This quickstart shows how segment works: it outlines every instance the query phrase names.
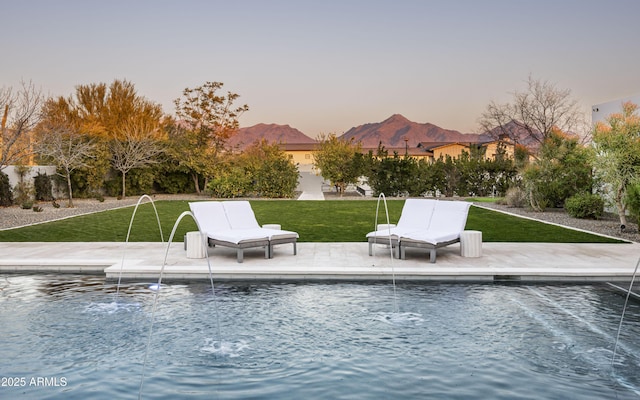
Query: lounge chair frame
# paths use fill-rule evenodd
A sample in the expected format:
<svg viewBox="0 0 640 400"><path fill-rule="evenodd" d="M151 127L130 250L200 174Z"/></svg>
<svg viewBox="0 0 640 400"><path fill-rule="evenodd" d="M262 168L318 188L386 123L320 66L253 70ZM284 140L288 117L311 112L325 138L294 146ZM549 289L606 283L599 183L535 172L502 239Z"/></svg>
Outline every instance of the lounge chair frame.
<svg viewBox="0 0 640 400"><path fill-rule="evenodd" d="M442 242L435 244L430 243L423 241L414 240L406 238L401 238L398 244L400 259L406 260L406 247L421 248L430 250L430 254L429 258L431 263L436 263L436 249L447 246L460 241L459 238L448 241Z"/></svg>
<svg viewBox="0 0 640 400"><path fill-rule="evenodd" d="M260 247L264 247L265 251L265 259L272 258L271 256L269 240L267 239L263 239L253 240L237 243L230 242L216 239L209 237L208 239L208 243L210 247L215 247L216 245L224 247L235 248L237 252L237 263L243 263L244 255L244 249L251 248Z"/></svg>

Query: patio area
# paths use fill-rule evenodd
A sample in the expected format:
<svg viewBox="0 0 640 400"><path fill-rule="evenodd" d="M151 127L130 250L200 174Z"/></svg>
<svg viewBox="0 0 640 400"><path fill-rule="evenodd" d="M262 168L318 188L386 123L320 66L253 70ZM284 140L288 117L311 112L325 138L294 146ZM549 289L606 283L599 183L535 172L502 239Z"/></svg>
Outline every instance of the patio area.
<svg viewBox="0 0 640 400"><path fill-rule="evenodd" d="M216 247L208 249L208 258L188 258L182 242L172 244L167 252L167 244L161 243L109 243L66 242L62 243L0 243L0 272L75 273L105 274L108 279L117 279L121 273L124 280L157 280L164 263L163 280L189 280L208 279L209 264L215 280L353 280L358 281L394 279L398 280L455 281L486 281L629 282L640 255L640 243L613 244L521 243L483 243L482 257L461 257L459 243L438 250L436 264L429 263L428 252L418 249L407 249L406 260L391 259L389 249L382 245L375 245L375 256L368 256L368 243L298 243L298 254L293 256L291 245L277 245L274 251L274 259L264 259L264 249L245 249L244 263L237 263L234 249Z"/></svg>

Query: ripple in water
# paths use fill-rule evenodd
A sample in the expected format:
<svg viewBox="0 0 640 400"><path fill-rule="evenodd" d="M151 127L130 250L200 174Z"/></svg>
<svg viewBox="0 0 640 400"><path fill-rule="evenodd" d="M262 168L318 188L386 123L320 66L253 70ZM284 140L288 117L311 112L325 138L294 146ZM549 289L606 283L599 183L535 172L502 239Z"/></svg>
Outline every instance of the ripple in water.
<svg viewBox="0 0 640 400"><path fill-rule="evenodd" d="M205 338L205 345L201 349L201 351L207 353L222 357L234 358L242 356L242 355L245 350L250 348L249 344L244 340L240 340L236 342L219 341L212 338Z"/></svg>
<svg viewBox="0 0 640 400"><path fill-rule="evenodd" d="M140 309L140 303L122 303L118 302L100 303L93 303L93 302L86 306L84 313L97 314L112 314L118 312L134 312Z"/></svg>
<svg viewBox="0 0 640 400"><path fill-rule="evenodd" d="M421 325L424 321L422 315L418 313L405 312L403 313L383 313L378 315L375 319L390 325L397 326L417 326Z"/></svg>

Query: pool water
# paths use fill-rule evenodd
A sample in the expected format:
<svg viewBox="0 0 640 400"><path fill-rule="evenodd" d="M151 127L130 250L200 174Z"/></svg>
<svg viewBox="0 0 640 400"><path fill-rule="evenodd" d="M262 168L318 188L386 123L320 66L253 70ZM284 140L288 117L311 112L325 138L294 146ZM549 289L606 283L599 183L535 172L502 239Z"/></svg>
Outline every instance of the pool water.
<svg viewBox="0 0 640 400"><path fill-rule="evenodd" d="M116 299L114 285L100 277L81 275L0 275L0 398L54 398L79 399L145 398L260 399L364 399L403 398L458 399L480 398L505 399L571 398L590 399L636 399L640 397L640 305L633 301L629 303L618 346L614 369L610 363L624 298L604 285L423 284L398 283L395 297L390 283L219 283L213 297L210 285L203 283L163 284L153 318L153 334L149 336L155 292L145 283L124 283Z"/></svg>

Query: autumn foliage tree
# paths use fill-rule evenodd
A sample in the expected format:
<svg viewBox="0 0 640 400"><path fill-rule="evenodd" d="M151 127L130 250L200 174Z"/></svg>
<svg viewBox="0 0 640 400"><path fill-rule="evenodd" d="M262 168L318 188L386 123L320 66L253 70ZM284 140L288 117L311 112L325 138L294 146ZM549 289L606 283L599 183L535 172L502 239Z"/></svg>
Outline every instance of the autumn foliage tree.
<svg viewBox="0 0 640 400"><path fill-rule="evenodd" d="M123 178L133 168L139 168L150 164L157 153L158 142L163 136L160 129L163 114L160 106L138 95L133 84L125 80L116 80L109 85L102 83L77 86L73 96L47 99L43 115L43 126L64 126L73 131L83 135L94 143L94 153L85 166L76 170L76 174L83 178L76 181L76 185L86 185L83 189L90 192L99 192L111 167L120 172ZM123 185L122 196L126 193Z"/></svg>
<svg viewBox="0 0 640 400"><path fill-rule="evenodd" d="M174 100L177 119L175 128L172 137L172 156L191 171L197 193L201 193L200 184L200 178L204 179L204 187L207 187L208 182L215 173L220 154L224 151L228 139L237 132L239 125L239 117L250 108L246 105L238 106L233 105L240 95L230 92L223 94L219 93L224 84L220 82L208 82L195 88L188 88L184 89L182 98Z"/></svg>

